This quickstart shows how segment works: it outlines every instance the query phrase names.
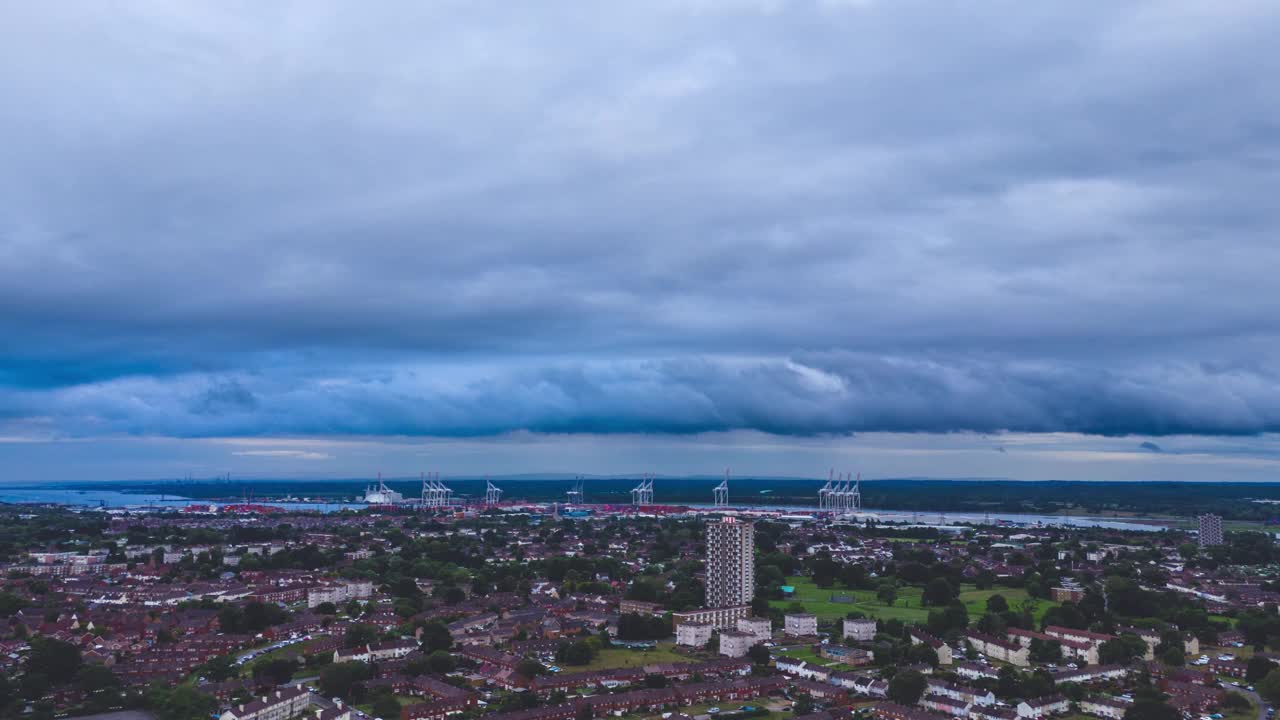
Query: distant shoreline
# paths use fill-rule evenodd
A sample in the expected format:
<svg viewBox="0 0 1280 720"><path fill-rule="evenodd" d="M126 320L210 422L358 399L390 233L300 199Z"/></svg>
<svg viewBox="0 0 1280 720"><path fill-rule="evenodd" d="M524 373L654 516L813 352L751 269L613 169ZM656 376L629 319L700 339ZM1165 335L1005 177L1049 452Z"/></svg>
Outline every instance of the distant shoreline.
<svg viewBox="0 0 1280 720"><path fill-rule="evenodd" d="M1247 527L1263 528L1280 518L1280 505L1254 500L1280 500L1280 483L1257 483L1061 481L994 481L915 479L862 480L863 506L898 512L985 514L1023 514L1058 517L1084 516L1152 524L1184 524L1200 513L1211 512ZM65 493L109 493L113 496L152 495L188 498L194 502L309 501L324 503L359 500L369 480L270 480L234 478L230 480L136 481L86 481L59 483L19 483L0 485L0 495L30 492ZM793 506L817 508L817 492L826 480L755 478L730 478L730 504L740 506ZM655 504L685 505L711 503L713 486L724 478L655 478ZM494 484L507 485L504 499L534 502L565 502L573 480L521 478L517 480L492 477ZM585 502L602 504L627 504L636 478L597 478L584 480ZM486 478L443 478L462 501L483 497ZM408 497L416 497L421 487L416 479L390 479L386 485Z"/></svg>

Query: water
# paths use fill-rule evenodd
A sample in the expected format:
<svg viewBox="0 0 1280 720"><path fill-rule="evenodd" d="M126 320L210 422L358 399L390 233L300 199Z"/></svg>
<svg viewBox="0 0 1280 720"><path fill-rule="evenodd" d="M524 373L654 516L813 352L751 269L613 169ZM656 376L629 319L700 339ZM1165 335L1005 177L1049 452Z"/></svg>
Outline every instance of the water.
<svg viewBox="0 0 1280 720"><path fill-rule="evenodd" d="M42 504L55 504L76 507L138 508L149 507L168 507L181 508L191 505L226 505L231 503L192 499L176 495L147 493L124 493L112 490L77 490L50 488L6 488L0 488L0 502L7 503ZM258 504L294 510L307 510L325 512L334 512L345 509L359 509L368 507L364 504L335 502L331 503L297 502L254 502Z"/></svg>
<svg viewBox="0 0 1280 720"><path fill-rule="evenodd" d="M933 525L972 524L981 525L1000 521L1019 526L1047 526L1090 527L1120 530L1153 532L1169 529L1162 521L1140 522L1129 522L1090 516L1072 516L1005 513L948 513L936 511L909 511L864 509L863 514L894 522L910 522ZM818 512L814 506L786 505L753 505L732 508L740 511L765 510L788 512L799 514L813 514ZM688 506L700 509L712 509L713 505L694 503Z"/></svg>
<svg viewBox="0 0 1280 720"><path fill-rule="evenodd" d="M1156 521L1149 523L1129 522L1097 517L999 513L983 514L898 511L892 510L868 510L864 513L883 520L938 525L963 524L985 524L1000 521L1019 526L1049 526L1086 527L1149 532L1165 530L1169 527ZM52 488L0 487L0 503L56 504L77 507L139 508L148 507L166 507L181 508L190 505L224 505L228 503L149 493L124 493L112 490L79 490ZM299 511L335 512L348 509L357 510L367 508L366 504L339 502L326 503L262 501L257 504ZM796 505L753 505L733 508L740 511L762 510L810 514L817 512L815 507ZM689 503L688 507L703 510L712 509L711 504Z"/></svg>

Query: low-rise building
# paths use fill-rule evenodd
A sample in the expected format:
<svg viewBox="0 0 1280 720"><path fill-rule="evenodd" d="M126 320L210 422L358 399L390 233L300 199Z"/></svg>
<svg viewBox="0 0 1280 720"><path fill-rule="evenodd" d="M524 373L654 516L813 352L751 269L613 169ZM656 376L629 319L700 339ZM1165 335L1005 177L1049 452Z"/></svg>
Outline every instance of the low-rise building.
<svg viewBox="0 0 1280 720"><path fill-rule="evenodd" d="M758 642L768 642L772 637L772 626L771 619L752 616L753 617L740 618L736 624L736 629L741 632L745 632L751 634L756 638Z"/></svg>
<svg viewBox="0 0 1280 720"><path fill-rule="evenodd" d="M966 718L970 715L971 703L942 695L926 694L920 699L919 704L924 708L956 718Z"/></svg>
<svg viewBox="0 0 1280 720"><path fill-rule="evenodd" d="M868 664L873 660L874 656L872 652L859 648L852 648L836 644L829 643L816 646L817 653L822 658L835 661L850 666L858 666Z"/></svg>
<svg viewBox="0 0 1280 720"><path fill-rule="evenodd" d="M403 640L368 645L347 649L339 649L334 651L334 662L373 662L400 658L408 655L418 649L418 643L411 641Z"/></svg>
<svg viewBox="0 0 1280 720"><path fill-rule="evenodd" d="M734 629L738 620L750 616L750 605L740 605L720 608L707 608L672 613L673 623L677 628L685 622L693 622L709 624L718 629Z"/></svg>
<svg viewBox="0 0 1280 720"><path fill-rule="evenodd" d="M279 688L269 695L265 695L251 701L233 706L222 713L219 720L287 720L303 712L310 703L310 693L299 685L287 688Z"/></svg>
<svg viewBox="0 0 1280 720"><path fill-rule="evenodd" d="M964 636L965 640L978 652L992 659L1006 662L1019 667L1027 667L1029 663L1029 648L975 631L965 631Z"/></svg>
<svg viewBox="0 0 1280 720"><path fill-rule="evenodd" d="M1019 718L1032 718L1038 720L1053 715L1068 713L1070 705L1068 700L1064 696L1055 694L1048 696L1026 700L1019 703L1016 709Z"/></svg>
<svg viewBox="0 0 1280 720"><path fill-rule="evenodd" d="M756 644L755 636L748 633L732 630L722 630L719 636L719 653L731 658L744 657L752 646Z"/></svg>
<svg viewBox="0 0 1280 720"><path fill-rule="evenodd" d="M665 614L665 609L661 604L657 603L624 599L619 603L619 614L635 614L647 616L660 617Z"/></svg>
<svg viewBox="0 0 1280 720"><path fill-rule="evenodd" d="M706 623L689 622L679 625L676 629L676 643L679 645L699 648L704 647L710 641L713 629L712 625Z"/></svg>
<svg viewBox="0 0 1280 720"><path fill-rule="evenodd" d="M789 636L794 637L817 636L817 618L814 614L800 613L789 613L784 616L784 633Z"/></svg>
<svg viewBox="0 0 1280 720"><path fill-rule="evenodd" d="M912 628L909 632L909 637L912 644L925 644L931 647L936 652L939 665L950 665L953 661L954 651L948 644L919 628Z"/></svg>
<svg viewBox="0 0 1280 720"><path fill-rule="evenodd" d="M1110 697L1096 696L1083 699L1078 703L1081 712L1103 718L1107 720L1122 720L1131 703L1118 698Z"/></svg>
<svg viewBox="0 0 1280 720"><path fill-rule="evenodd" d="M877 630L877 624L875 620L871 619L845 619L843 622L843 637L849 639L849 638L863 642L868 642L873 640Z"/></svg>

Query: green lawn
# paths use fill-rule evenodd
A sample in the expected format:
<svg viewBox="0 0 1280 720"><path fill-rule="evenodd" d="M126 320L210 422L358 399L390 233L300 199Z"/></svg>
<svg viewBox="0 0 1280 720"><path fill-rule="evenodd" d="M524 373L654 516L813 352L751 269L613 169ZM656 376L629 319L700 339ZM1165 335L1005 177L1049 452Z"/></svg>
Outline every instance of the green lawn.
<svg viewBox="0 0 1280 720"><path fill-rule="evenodd" d="M899 596L892 606L881 603L874 592L869 590L847 590L831 588L818 588L808 577L791 577L787 583L795 588L794 594L787 599L769 602L772 607L787 611L793 603L798 602L804 606L805 612L813 614L824 620L832 620L845 617L850 611L857 611L876 619L899 619L910 624L927 621L928 609L921 606L920 601L922 590L917 587L899 588ZM829 599L835 594L854 596L855 603L834 603Z"/></svg>
<svg viewBox="0 0 1280 720"><path fill-rule="evenodd" d="M595 670L638 667L649 664L675 662L688 662L690 658L672 651L672 643L658 643L657 647L651 650L634 650L623 648L610 648L599 651L590 664L581 666L561 665L563 672L575 672Z"/></svg>
<svg viewBox="0 0 1280 720"><path fill-rule="evenodd" d="M836 661L827 659L820 656L810 648L805 647L786 650L780 654L793 659L805 661L811 664L828 668L834 671L841 671L854 670L854 666L847 666Z"/></svg>
<svg viewBox="0 0 1280 720"><path fill-rule="evenodd" d="M306 655L306 650L314 640L329 637L326 635L318 634L313 637L313 640L289 645L260 655L242 667L241 674L246 677L251 676L253 668L257 663L264 662L292 655L300 658ZM295 673L294 677L299 677L315 673L306 669L303 665L299 663L299 671Z"/></svg>
<svg viewBox="0 0 1280 720"><path fill-rule="evenodd" d="M835 588L818 588L808 577L791 577L787 583L795 588L794 594L788 599L769 602L772 607L787 611L792 603L799 602L807 612L827 621L843 618L851 611L859 611L868 617L882 620L897 619L909 624L926 622L930 608L921 604L922 589L918 587L899 587L898 597L893 605L884 605L872 590L847 590ZM985 612L987 599L996 593L1002 595L1014 610L1029 598L1024 588L998 588L979 590L971 584L964 584L959 598L965 605L971 618L975 620ZM1032 599L1032 612L1037 623L1055 603L1048 600ZM851 603L831 602L832 595L851 595L855 601Z"/></svg>
<svg viewBox="0 0 1280 720"><path fill-rule="evenodd" d="M401 695L394 695L395 700L403 707L426 702L423 698ZM367 714L371 718L375 717L371 703L357 704L355 707ZM395 720L394 718L383 720Z"/></svg>
<svg viewBox="0 0 1280 720"><path fill-rule="evenodd" d="M710 707L718 707L722 713L736 711L745 706L750 706L758 708L765 707L769 704L778 703L777 699L766 697L760 697L742 701L729 701L722 703L704 703L680 708L680 712L692 717L701 714L705 714ZM765 719L770 716L760 716ZM769 715L774 716L775 712ZM782 713L789 716L789 713Z"/></svg>
<svg viewBox="0 0 1280 720"><path fill-rule="evenodd" d="M1049 609L1057 605L1051 600L1030 598L1025 588L1008 588L998 587L986 590L978 590L972 586L965 584L958 598L965 604L972 620L985 613L987 600L993 595L997 594L1003 596L1011 609L1017 610L1025 601L1031 601L1033 619L1038 623Z"/></svg>

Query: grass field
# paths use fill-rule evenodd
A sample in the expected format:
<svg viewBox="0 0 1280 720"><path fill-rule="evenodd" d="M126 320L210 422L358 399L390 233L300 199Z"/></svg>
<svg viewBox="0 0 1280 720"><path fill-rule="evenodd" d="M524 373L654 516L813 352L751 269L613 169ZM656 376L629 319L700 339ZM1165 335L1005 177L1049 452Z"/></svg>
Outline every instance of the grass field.
<svg viewBox="0 0 1280 720"><path fill-rule="evenodd" d="M975 619L985 613L987 600L993 595L997 594L1003 596L1011 609L1017 610L1025 602L1030 601L1032 615L1037 623L1041 620L1046 612L1057 604L1052 601L1043 599L1030 598L1025 589L1021 588L1003 588L999 587L986 590L979 590L969 585L964 585L959 598L965 605L970 615L971 619Z"/></svg>
<svg viewBox="0 0 1280 720"><path fill-rule="evenodd" d="M244 665L241 670L241 675L245 677L251 676L254 665L275 659L292 656L300 657L306 655L306 650L314 640L328 638L328 634L316 634L312 640L304 643L292 644L260 655ZM295 678L315 673L315 669L308 669L300 663L299 670L293 674Z"/></svg>
<svg viewBox="0 0 1280 720"><path fill-rule="evenodd" d="M929 610L921 606L920 599L922 592L920 588L906 587L900 589L898 598L892 606L881 603L872 590L839 590L831 588L826 589L817 587L809 577L791 577L787 582L795 588L793 596L787 599L769 602L771 606L787 611L792 604L798 602L804 606L806 612L813 614L824 620L832 620L845 617L850 611L859 611L870 617L880 619L898 619L910 623L925 622ZM830 600L833 594L852 595L855 601L851 603L837 603Z"/></svg>
<svg viewBox="0 0 1280 720"><path fill-rule="evenodd" d="M899 596L893 605L886 605L877 598L875 592L870 590L848 590L816 587L809 577L792 577L787 580L796 590L791 598L770 602L771 607L788 610L792 603L798 602L809 612L824 620L843 619L850 611L858 611L869 617L882 620L898 619L906 623L921 623L926 622L930 608L921 603L922 590L918 587L904 587L899 589ZM1023 602L1031 600L1033 616L1038 622L1055 603L1047 600L1030 599L1023 588L998 588L979 590L973 585L965 584L958 598L965 604L972 620L984 614L988 598L996 594L1002 595L1013 609L1017 609ZM851 603L831 602L832 595L851 595L855 601Z"/></svg>
<svg viewBox="0 0 1280 720"><path fill-rule="evenodd" d="M687 662L690 658L672 651L672 643L658 643L657 647L651 650L634 650L622 648L611 648L599 651L590 664L581 666L561 666L565 672L577 672L581 671L637 667L650 664L673 662Z"/></svg>
<svg viewBox="0 0 1280 720"><path fill-rule="evenodd" d="M423 698L401 695L395 695L394 697L401 707L417 704L425 702ZM374 717L374 712L371 703L357 704L355 707L367 714L370 718Z"/></svg>
<svg viewBox="0 0 1280 720"><path fill-rule="evenodd" d="M722 703L703 703L681 708L680 712L692 717L706 713L709 708L718 707L721 712L732 712L747 706L759 708L780 704L777 699L765 697L760 697L752 699L739 701L729 701ZM769 716L761 716L762 718L776 716L781 714L790 715L790 713L777 713L771 712Z"/></svg>

